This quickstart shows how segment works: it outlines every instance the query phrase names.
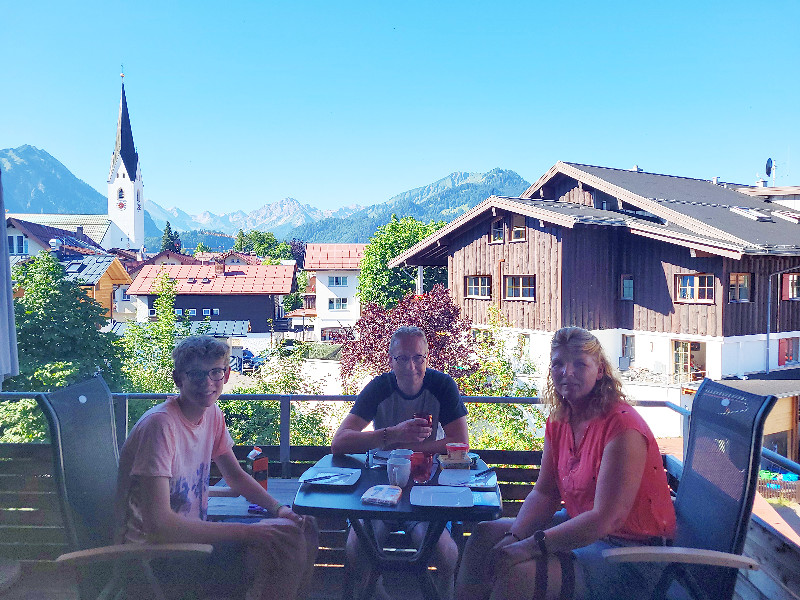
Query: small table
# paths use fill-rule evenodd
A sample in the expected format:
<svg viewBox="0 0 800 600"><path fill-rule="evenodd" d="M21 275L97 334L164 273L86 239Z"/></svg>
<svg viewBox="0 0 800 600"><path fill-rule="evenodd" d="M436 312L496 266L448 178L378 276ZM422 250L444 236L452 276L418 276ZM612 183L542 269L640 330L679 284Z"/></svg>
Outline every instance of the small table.
<svg viewBox="0 0 800 600"><path fill-rule="evenodd" d="M298 489L293 508L296 513L325 517L344 517L348 519L359 540L367 549L372 565L369 589L365 591L367 595L372 595L378 572L398 570L415 572L426 598L438 599L439 595L430 577L427 567L437 542L448 521L474 521L493 520L499 518L502 512L502 502L497 485L493 491L473 493L473 498L480 502L471 507L413 506L410 502L411 484L405 488L398 504L394 507L362 504L361 496L370 486L388 483L386 468L365 468L365 455L356 454L336 455L329 454L316 463L315 467L321 468L332 467L361 468L362 472L358 482L349 486L328 486L304 484ZM429 525L420 548L412 555L398 555L386 553L378 544L375 537L372 520L403 521L428 521ZM346 576L342 598L354 598L353 582ZM477 469L486 469L485 463L479 459ZM428 485L435 485L438 480L437 472Z"/></svg>

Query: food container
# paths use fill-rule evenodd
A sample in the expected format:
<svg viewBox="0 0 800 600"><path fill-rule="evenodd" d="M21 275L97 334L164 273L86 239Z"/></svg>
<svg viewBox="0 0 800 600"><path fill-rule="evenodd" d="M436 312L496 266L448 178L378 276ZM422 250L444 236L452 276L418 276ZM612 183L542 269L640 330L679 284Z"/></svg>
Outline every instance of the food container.
<svg viewBox="0 0 800 600"><path fill-rule="evenodd" d="M469 460L467 455L469 450L469 445L466 443L459 443L454 442L446 444L448 459L452 461L462 461Z"/></svg>

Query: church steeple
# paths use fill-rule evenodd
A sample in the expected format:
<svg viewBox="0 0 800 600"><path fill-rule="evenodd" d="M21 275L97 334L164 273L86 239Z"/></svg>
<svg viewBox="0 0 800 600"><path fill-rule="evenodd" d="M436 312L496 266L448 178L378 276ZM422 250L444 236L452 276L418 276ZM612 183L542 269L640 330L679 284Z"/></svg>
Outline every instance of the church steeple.
<svg viewBox="0 0 800 600"><path fill-rule="evenodd" d="M113 247L140 249L144 242L144 200L141 167L134 143L123 80L115 144L108 179L108 216L116 228L111 234Z"/></svg>
<svg viewBox="0 0 800 600"><path fill-rule="evenodd" d="M135 149L126 98L124 80L122 84L120 105L115 147L112 156L110 169L109 180L113 177L115 165L118 157L121 157L129 177L135 178L138 165L138 155Z"/></svg>

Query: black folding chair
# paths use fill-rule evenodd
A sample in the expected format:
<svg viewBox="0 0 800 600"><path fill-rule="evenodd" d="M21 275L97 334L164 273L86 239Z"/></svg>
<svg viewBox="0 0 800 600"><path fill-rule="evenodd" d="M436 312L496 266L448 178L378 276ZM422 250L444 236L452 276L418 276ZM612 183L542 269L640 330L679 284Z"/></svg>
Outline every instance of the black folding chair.
<svg viewBox="0 0 800 600"><path fill-rule="evenodd" d="M135 544L113 545L114 529L114 502L119 455L113 399L108 387L100 376L93 378L48 394L39 401L48 421L54 458L54 469L68 545L73 552L59 556L57 562L77 569L80 598L122 598L127 586L143 586L148 591L140 597L165 598L150 566L150 560L157 558L197 557L209 554L213 546L204 544Z"/></svg>
<svg viewBox="0 0 800 600"><path fill-rule="evenodd" d="M603 553L608 560L631 562L669 562L653 596L657 598L732 599L739 568L758 569L758 562L742 555L757 485L765 420L776 400L775 396L760 396L740 391L706 379L699 388L694 398L691 412L689 434L683 470L675 500L677 531L673 547L638 547L609 549Z"/></svg>

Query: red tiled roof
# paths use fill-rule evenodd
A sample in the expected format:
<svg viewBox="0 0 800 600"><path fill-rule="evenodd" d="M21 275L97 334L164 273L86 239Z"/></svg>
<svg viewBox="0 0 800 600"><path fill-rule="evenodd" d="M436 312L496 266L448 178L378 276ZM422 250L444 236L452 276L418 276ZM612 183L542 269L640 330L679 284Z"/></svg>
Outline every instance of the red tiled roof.
<svg viewBox="0 0 800 600"><path fill-rule="evenodd" d="M323 244L309 243L306 247L306 251L304 265L304 270L317 270L358 269L360 261L363 257L366 244Z"/></svg>
<svg viewBox="0 0 800 600"><path fill-rule="evenodd" d="M142 268L128 290L128 294L153 295L157 277L163 271L176 281L176 293L197 295L204 294L210 295L235 294L287 294L291 292L295 267L280 265L230 265L226 266L224 275L215 275L216 265L149 265Z"/></svg>
<svg viewBox="0 0 800 600"><path fill-rule="evenodd" d="M288 313L286 313L286 317L293 318L297 318L308 317L306 318L316 317L317 315L316 309L300 308L301 309L296 309Z"/></svg>

